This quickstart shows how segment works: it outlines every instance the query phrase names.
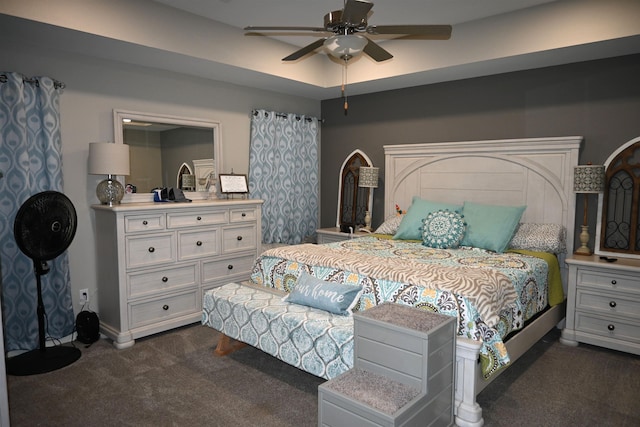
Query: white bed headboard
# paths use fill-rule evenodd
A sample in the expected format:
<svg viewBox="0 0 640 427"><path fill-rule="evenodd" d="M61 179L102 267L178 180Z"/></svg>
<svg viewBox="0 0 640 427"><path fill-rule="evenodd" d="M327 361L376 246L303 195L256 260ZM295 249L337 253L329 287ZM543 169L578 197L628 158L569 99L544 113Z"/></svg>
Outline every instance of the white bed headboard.
<svg viewBox="0 0 640 427"><path fill-rule="evenodd" d="M395 145L385 145L385 218L395 213L395 204L407 210L414 195L431 200L461 204L465 201L490 204L527 206L521 222L563 224L567 231L567 254L573 252L575 222L575 195L573 191L573 167L577 164L582 137L535 138Z"/></svg>

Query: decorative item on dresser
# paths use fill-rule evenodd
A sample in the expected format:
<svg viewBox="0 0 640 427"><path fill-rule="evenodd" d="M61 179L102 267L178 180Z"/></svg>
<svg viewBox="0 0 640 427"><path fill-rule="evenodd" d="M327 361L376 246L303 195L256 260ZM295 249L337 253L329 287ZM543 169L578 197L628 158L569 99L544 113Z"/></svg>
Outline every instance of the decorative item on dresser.
<svg viewBox="0 0 640 427"><path fill-rule="evenodd" d="M566 326L560 339L563 344L576 346L580 342L596 345L616 350L640 354L640 260L635 259L602 257L594 256L575 256L566 260L569 267Z"/></svg>
<svg viewBox="0 0 640 427"><path fill-rule="evenodd" d="M261 200L216 200L212 201L195 201L189 205L168 203L132 203L115 206L92 205L95 214L98 267L97 271L101 332L113 339L115 347L120 349L132 346L135 339L201 320L202 295L207 290L235 280L245 280L249 275L255 259L261 251Z"/></svg>
<svg viewBox="0 0 640 427"><path fill-rule="evenodd" d="M581 227L580 239L581 245L574 253L584 255L591 255L592 251L588 246L589 239L588 224L588 198L590 194L603 192L605 183L605 175L604 166L600 165L593 165L590 162L586 165L579 165L574 167L574 192L583 194L584 206L583 223Z"/></svg>
<svg viewBox="0 0 640 427"><path fill-rule="evenodd" d="M89 153L88 174L107 175L107 178L99 183L96 189L96 194L99 200L103 204L109 205L120 204L124 195L124 187L115 177L115 175L129 175L130 171L129 150L129 146L124 144L118 144L107 142L89 143Z"/></svg>

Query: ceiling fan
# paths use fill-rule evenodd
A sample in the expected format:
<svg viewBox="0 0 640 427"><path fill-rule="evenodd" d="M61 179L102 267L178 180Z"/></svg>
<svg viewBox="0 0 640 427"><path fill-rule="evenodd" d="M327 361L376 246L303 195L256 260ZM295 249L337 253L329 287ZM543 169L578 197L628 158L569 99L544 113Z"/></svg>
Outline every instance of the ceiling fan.
<svg viewBox="0 0 640 427"><path fill-rule="evenodd" d="M377 62L385 61L394 57L390 53L366 35L402 39L427 40L446 40L450 38L452 29L451 25L368 25L367 19L374 4L363 0L346 0L343 9L330 12L324 16L324 27L310 27L288 26L277 27L251 26L245 27L244 30L253 34L265 31L285 32L289 31L296 32L334 33L319 39L284 58L283 61L295 61L323 46L336 58L347 61L363 52Z"/></svg>

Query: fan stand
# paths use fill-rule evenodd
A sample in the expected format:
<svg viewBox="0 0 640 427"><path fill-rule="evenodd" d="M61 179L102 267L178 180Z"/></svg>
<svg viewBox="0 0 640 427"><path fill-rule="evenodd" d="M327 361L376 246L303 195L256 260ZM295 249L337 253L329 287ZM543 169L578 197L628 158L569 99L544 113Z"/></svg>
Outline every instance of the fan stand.
<svg viewBox="0 0 640 427"><path fill-rule="evenodd" d="M73 363L81 357L81 352L79 348L60 346L46 347L45 336L45 310L42 297L41 276L49 272L49 268L46 261L34 260L34 267L36 275L37 289L37 312L39 335L39 348L21 354L7 359L6 361L7 371L8 375L23 376L46 373L65 367Z"/></svg>

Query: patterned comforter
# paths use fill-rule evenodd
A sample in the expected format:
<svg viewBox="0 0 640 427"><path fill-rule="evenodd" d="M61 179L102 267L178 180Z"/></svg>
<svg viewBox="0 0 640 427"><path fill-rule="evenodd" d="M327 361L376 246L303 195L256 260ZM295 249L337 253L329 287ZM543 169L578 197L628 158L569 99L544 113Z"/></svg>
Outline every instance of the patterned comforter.
<svg viewBox="0 0 640 427"><path fill-rule="evenodd" d="M483 342L481 356L483 376L487 377L508 364L509 359L503 340L509 333L523 327L524 322L547 306L547 262L536 257L512 253L498 254L478 248L440 249L429 248L414 242L366 237L323 245L308 244L282 247L265 251L255 263L251 278L254 283L288 292L294 288L299 276L303 271L321 279L340 283L362 285L363 293L356 309L364 310L386 301L409 305L457 317L459 335Z"/></svg>

